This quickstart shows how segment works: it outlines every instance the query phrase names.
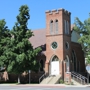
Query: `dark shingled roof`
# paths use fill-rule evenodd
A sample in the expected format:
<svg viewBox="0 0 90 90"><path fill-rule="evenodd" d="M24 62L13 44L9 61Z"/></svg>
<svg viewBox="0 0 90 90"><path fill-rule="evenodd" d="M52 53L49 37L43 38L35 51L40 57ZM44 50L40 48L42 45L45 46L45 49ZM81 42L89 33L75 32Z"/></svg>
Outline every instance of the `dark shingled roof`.
<svg viewBox="0 0 90 90"><path fill-rule="evenodd" d="M45 45L46 43L46 29L40 29L38 30L33 30L33 32L34 36L33 36L29 39L32 44L34 48L38 47L42 45Z"/></svg>
<svg viewBox="0 0 90 90"><path fill-rule="evenodd" d="M34 36L33 36L29 39L32 44L34 48L45 45L46 43L46 29L38 29L36 30L32 30L34 34ZM71 25L71 31L74 29L72 28L76 25Z"/></svg>

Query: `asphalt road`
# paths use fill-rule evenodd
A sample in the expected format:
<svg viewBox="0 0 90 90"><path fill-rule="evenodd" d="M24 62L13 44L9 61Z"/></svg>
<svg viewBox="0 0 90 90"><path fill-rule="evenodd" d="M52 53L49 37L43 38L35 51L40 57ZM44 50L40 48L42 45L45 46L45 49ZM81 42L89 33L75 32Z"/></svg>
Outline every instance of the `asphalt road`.
<svg viewBox="0 0 90 90"><path fill-rule="evenodd" d="M28 86L0 86L0 90L90 90L90 87L40 87L34 86L36 87Z"/></svg>

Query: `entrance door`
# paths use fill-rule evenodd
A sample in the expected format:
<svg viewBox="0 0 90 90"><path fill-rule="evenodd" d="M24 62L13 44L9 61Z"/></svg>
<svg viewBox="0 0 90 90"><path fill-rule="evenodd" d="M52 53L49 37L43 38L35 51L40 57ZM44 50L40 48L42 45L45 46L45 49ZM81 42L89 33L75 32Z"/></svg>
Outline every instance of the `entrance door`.
<svg viewBox="0 0 90 90"><path fill-rule="evenodd" d="M52 62L51 63L51 75L59 75L59 61L54 61Z"/></svg>

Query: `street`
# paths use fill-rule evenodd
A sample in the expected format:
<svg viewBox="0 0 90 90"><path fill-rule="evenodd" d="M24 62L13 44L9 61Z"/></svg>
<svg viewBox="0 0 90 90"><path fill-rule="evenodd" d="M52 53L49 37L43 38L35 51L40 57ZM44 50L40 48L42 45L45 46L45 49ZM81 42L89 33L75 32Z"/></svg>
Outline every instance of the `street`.
<svg viewBox="0 0 90 90"><path fill-rule="evenodd" d="M0 86L0 90L90 90L90 87L52 87L44 86L46 87L38 86L40 87L36 86Z"/></svg>

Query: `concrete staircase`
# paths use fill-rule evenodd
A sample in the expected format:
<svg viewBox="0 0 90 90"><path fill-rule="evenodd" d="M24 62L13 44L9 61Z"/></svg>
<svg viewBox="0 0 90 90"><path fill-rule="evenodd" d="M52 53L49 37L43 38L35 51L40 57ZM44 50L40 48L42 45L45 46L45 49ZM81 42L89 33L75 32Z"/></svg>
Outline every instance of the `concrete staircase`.
<svg viewBox="0 0 90 90"><path fill-rule="evenodd" d="M72 81L74 85L83 85L78 82L72 79L71 78L71 83Z"/></svg>
<svg viewBox="0 0 90 90"><path fill-rule="evenodd" d="M55 76L49 76L43 80L42 81L40 84L58 84L61 76L59 75Z"/></svg>
<svg viewBox="0 0 90 90"><path fill-rule="evenodd" d="M83 85L88 84L88 78L87 78L84 76L76 72L71 72L71 79L72 77L71 81L76 85Z"/></svg>

